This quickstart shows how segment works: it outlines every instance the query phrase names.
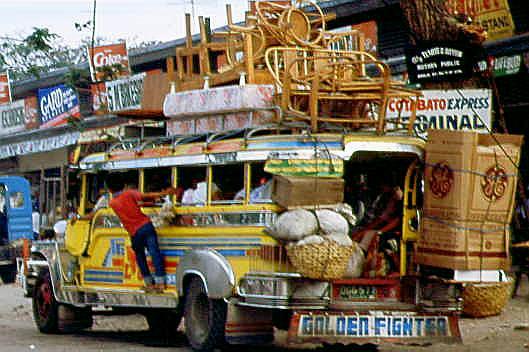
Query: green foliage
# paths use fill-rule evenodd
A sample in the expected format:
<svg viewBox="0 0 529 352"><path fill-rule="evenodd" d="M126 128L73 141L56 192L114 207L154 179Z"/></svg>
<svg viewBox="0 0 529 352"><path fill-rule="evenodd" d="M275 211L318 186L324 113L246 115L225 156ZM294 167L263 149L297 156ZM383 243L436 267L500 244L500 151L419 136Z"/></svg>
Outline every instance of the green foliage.
<svg viewBox="0 0 529 352"><path fill-rule="evenodd" d="M11 78L16 81L17 80L29 78L40 78L42 74L57 69L86 61L86 50L83 48L73 48L60 44L58 35L49 31L47 28L37 28L35 27L30 35L23 37L4 37L0 38L0 71L9 70Z"/></svg>

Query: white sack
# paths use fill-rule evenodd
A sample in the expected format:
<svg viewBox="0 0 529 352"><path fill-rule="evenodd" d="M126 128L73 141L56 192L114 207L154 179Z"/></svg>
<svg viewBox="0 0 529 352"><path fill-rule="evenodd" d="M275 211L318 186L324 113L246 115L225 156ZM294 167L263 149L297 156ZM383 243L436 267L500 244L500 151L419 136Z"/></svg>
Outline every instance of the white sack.
<svg viewBox="0 0 529 352"><path fill-rule="evenodd" d="M303 238L316 234L318 227L317 219L314 214L309 211L302 209L297 209L295 210L287 211L283 213L278 217L276 222L268 231L271 235L277 239L293 241L297 241Z"/></svg>
<svg viewBox="0 0 529 352"><path fill-rule="evenodd" d="M319 244L323 243L325 240L322 236L316 235L312 235L307 237L306 237L299 241L294 243L294 245L298 245Z"/></svg>
<svg viewBox="0 0 529 352"><path fill-rule="evenodd" d="M334 211L326 209L321 210L317 210L315 211L320 227L320 234L327 236L347 236L349 231L349 227L346 219L341 215Z"/></svg>

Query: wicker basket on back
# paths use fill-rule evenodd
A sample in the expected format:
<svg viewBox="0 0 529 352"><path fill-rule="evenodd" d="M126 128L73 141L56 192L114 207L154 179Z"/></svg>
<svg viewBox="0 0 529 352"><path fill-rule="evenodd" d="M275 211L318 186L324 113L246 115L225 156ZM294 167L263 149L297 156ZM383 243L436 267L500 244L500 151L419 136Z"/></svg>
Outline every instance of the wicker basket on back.
<svg viewBox="0 0 529 352"><path fill-rule="evenodd" d="M475 283L467 284L463 291L463 313L468 316L478 318L492 316L500 314L511 296L513 284L513 280L507 280L507 281L491 283Z"/></svg>
<svg viewBox="0 0 529 352"><path fill-rule="evenodd" d="M327 240L320 244L292 245L286 246L288 258L296 270L305 277L316 279L334 279L341 278L344 274L353 251L353 246L342 246L331 240Z"/></svg>

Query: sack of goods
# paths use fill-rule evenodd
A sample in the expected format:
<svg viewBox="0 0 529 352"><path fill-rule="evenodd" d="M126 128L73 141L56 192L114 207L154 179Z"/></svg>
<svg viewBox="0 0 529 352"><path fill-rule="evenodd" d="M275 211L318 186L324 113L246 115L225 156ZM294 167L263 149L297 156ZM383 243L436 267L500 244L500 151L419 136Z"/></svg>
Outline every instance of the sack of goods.
<svg viewBox="0 0 529 352"><path fill-rule="evenodd" d="M316 279L335 279L345 277L359 277L362 271L364 255L357 243L352 241L349 235L349 224L345 217L335 210L325 209L311 211L304 209L297 209L282 213L272 227L267 229L268 234L281 241L287 241L286 249L289 260L297 271L305 277ZM346 206L336 208L347 215L351 213ZM354 224L354 215L347 218Z"/></svg>
<svg viewBox="0 0 529 352"><path fill-rule="evenodd" d="M165 196L163 204L160 210L151 216L151 220L154 226L158 228L159 227L168 226L174 218L175 214L173 210L173 206L169 197L170 196Z"/></svg>

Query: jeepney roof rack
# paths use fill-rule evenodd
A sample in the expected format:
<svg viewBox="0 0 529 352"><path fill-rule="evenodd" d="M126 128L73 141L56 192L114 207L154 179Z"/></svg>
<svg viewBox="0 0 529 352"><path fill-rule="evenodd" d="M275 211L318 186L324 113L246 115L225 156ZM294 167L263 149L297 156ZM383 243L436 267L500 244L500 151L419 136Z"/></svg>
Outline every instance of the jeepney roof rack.
<svg viewBox="0 0 529 352"><path fill-rule="evenodd" d="M141 144L141 139L139 138L133 138L131 139L123 139L115 143L110 146L107 152L111 153L118 150L136 150Z"/></svg>

